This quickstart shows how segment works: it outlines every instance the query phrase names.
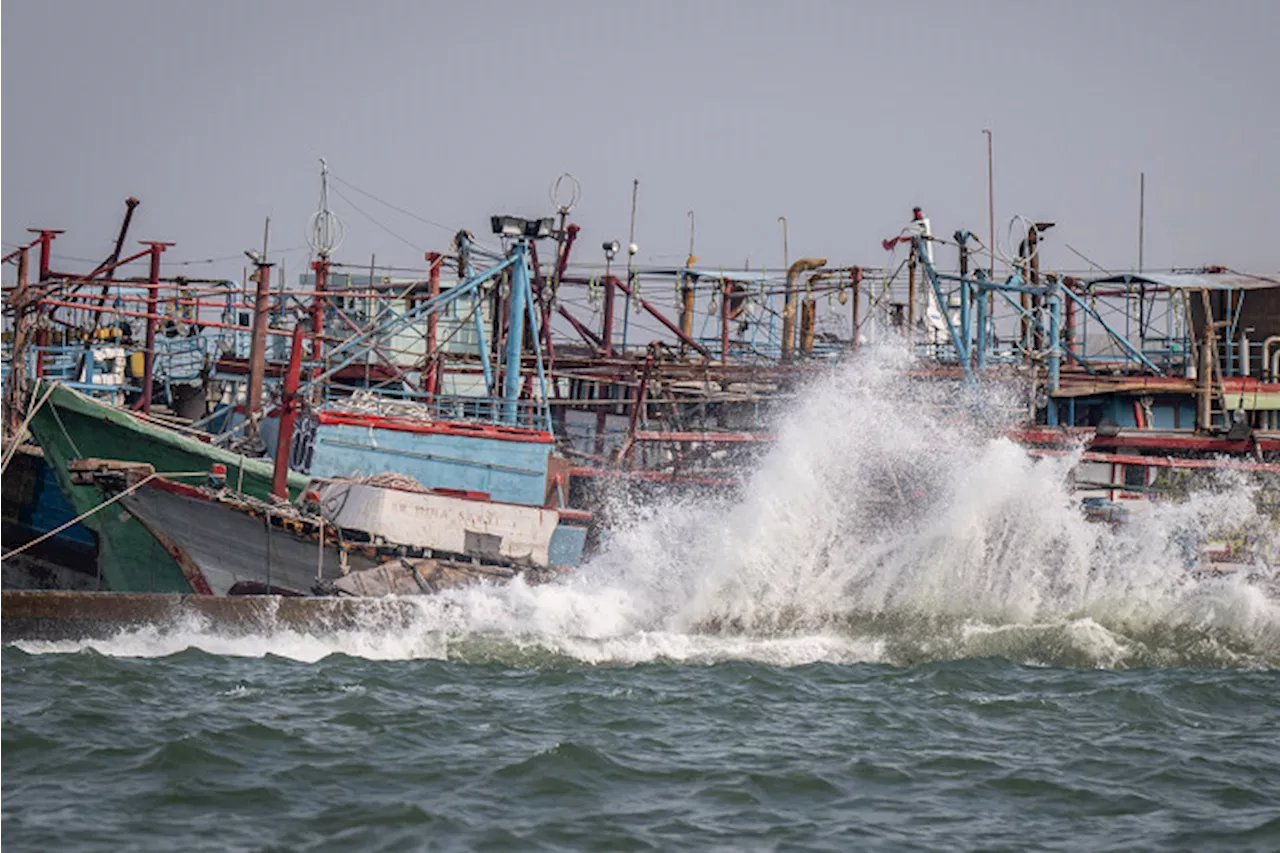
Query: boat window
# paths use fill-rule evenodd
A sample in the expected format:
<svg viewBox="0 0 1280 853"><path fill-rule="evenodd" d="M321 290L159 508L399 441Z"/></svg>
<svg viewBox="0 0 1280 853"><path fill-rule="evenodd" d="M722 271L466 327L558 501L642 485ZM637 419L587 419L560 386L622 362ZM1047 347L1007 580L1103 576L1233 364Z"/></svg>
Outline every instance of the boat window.
<svg viewBox="0 0 1280 853"><path fill-rule="evenodd" d="M1124 465L1124 484L1126 488L1146 489L1148 483L1147 466L1139 465Z"/></svg>

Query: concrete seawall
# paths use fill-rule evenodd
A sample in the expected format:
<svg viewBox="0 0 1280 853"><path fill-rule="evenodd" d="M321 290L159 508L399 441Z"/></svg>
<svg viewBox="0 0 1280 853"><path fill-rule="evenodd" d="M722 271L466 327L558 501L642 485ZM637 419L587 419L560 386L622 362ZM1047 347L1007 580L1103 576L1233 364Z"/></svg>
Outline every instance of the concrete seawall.
<svg viewBox="0 0 1280 853"><path fill-rule="evenodd" d="M150 626L163 630L197 623L211 630L233 635L249 635L282 630L315 633L357 628L374 623L384 630L407 626L416 610L412 600L393 598L315 598L268 596L217 597L195 595L89 592L7 590L0 594L0 637L5 643L23 640L57 641L106 638L125 630Z"/></svg>

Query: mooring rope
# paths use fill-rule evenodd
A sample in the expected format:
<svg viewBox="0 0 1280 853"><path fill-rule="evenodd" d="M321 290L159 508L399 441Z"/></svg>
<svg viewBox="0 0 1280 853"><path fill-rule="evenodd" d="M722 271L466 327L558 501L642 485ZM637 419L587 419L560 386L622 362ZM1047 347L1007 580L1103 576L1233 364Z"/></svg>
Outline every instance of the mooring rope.
<svg viewBox="0 0 1280 853"><path fill-rule="evenodd" d="M25 544L0 556L0 562L20 553L46 540L132 493L156 477L182 478L187 477L208 476L208 471L198 471L196 472L154 472L149 474L137 483L93 508L71 520Z"/></svg>

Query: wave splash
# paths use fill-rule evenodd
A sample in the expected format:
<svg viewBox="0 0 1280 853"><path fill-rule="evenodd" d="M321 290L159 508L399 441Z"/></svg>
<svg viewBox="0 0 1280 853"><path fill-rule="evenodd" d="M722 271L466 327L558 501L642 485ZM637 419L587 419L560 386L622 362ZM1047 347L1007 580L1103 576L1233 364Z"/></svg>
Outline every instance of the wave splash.
<svg viewBox="0 0 1280 853"><path fill-rule="evenodd" d="M158 657L194 646L217 655L282 655L308 661L336 653L379 659L433 657L518 663L756 660L774 664L870 661L903 663L995 655L1026 663L1077 666L1280 666L1280 614L1273 558L1224 577L1197 570L1200 548L1222 531L1248 531L1259 553L1278 555L1276 525L1259 511L1259 490L1280 490L1279 483L1222 475L1184 501L1144 505L1121 529L1087 522L1067 484L1075 456L1034 460L1007 438L993 412L1002 391L983 390L982 417L963 391L941 383L910 380L904 353L884 349L829 372L804 390L777 427L777 442L733 498L636 502L618 494L610 517L626 520L610 532L609 546L587 566L555 584L475 587L414 600L415 619L393 631L373 622L364 628L315 635L281 630L266 636L227 636L202 624L143 629L102 642L22 645L29 651L71 651L89 647L106 654Z"/></svg>

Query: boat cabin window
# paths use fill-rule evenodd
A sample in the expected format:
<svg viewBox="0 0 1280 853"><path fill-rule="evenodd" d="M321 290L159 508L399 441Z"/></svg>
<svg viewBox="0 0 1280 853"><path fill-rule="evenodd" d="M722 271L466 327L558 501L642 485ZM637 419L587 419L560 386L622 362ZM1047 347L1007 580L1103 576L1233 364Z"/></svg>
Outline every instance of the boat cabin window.
<svg viewBox="0 0 1280 853"><path fill-rule="evenodd" d="M1145 489L1148 484L1148 470L1147 466L1137 465L1124 465L1124 485L1126 488L1139 489Z"/></svg>

